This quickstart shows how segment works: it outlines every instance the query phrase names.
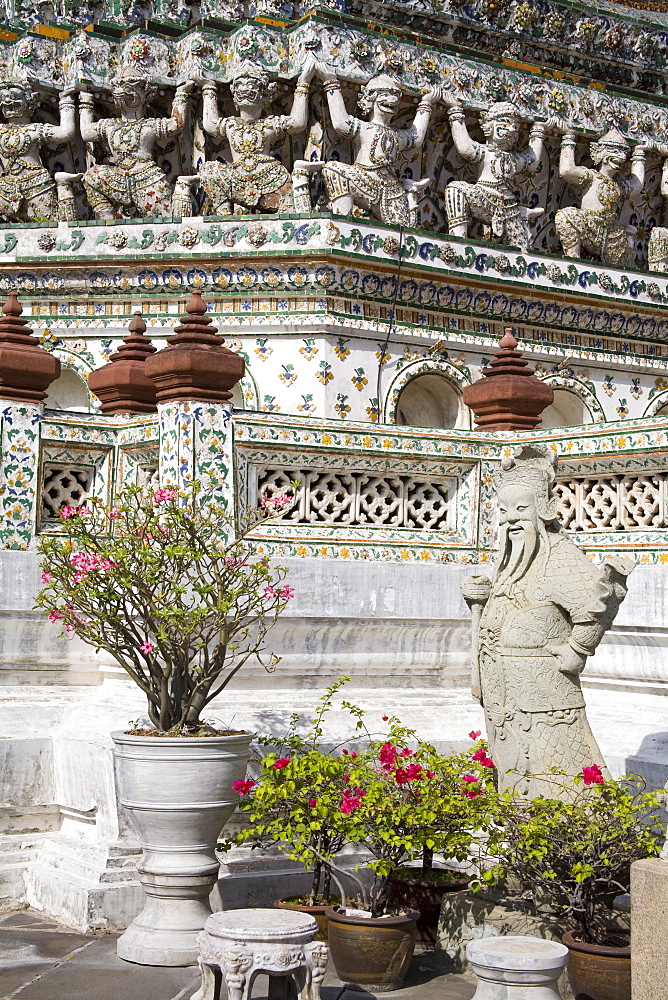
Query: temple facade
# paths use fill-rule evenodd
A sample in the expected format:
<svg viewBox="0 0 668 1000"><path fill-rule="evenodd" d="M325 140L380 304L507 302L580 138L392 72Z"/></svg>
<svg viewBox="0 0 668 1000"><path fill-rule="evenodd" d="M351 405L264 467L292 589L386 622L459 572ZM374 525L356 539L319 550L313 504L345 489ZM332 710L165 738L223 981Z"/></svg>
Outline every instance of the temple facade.
<svg viewBox="0 0 668 1000"><path fill-rule="evenodd" d="M283 663L269 678L259 666L241 675L216 711L249 729L280 727L296 708L307 713L328 681L349 672L357 701L396 713L441 744L457 745L482 719L468 692L469 625L459 577L491 559L496 534L490 490L493 472L512 444L537 440L558 452L558 517L594 561L624 553L637 563L622 610L582 678L592 727L613 774L639 768L657 787L666 781L668 486L668 143L668 8L661 2L629 6L601 0L595 10L562 0L256 1L221 0L81 3L4 0L0 7L0 297L16 294L34 338L61 366L43 401L14 393L1 356L0 571L0 701L4 723L0 749L6 794L0 838L0 900L26 900L79 928L125 926L138 907L137 844L116 799L108 732L141 712L141 698L112 664L64 636L32 608L39 579L36 539L58 529L58 508L96 496L110 501L121 487L215 475L232 510L255 504L264 493L292 491L293 502L258 538L263 551L288 567L296 598L271 635ZM196 292L244 370L228 403L167 402L111 412L88 386L90 374L108 363L129 333L163 348ZM476 427L463 391L481 378L507 329L554 396L537 430L507 431ZM230 860L219 890L225 900L273 900L290 874L266 861L258 872L243 858Z"/></svg>

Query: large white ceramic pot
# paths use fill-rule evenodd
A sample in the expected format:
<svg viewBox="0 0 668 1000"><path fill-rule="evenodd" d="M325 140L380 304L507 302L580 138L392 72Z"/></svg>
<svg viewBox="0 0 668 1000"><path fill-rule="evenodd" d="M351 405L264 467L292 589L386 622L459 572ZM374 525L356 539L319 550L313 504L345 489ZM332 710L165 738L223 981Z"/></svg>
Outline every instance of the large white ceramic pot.
<svg viewBox="0 0 668 1000"><path fill-rule="evenodd" d="M246 734L209 737L156 737L133 735L118 731L112 733L120 801L130 814L137 828L144 853L139 868L140 880L147 897L145 907L118 941L117 950L120 959L144 965L183 966L197 963L196 939L211 911L209 896L218 876L219 864L214 851L217 839L239 800L232 783L245 776L251 736Z"/></svg>

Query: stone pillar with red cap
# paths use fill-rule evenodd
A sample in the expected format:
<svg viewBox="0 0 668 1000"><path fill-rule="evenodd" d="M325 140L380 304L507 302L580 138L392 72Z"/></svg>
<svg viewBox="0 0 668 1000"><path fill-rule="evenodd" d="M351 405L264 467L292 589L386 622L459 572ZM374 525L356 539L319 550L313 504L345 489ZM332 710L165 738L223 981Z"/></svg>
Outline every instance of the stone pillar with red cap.
<svg viewBox="0 0 668 1000"><path fill-rule="evenodd" d="M155 383L160 426L159 478L161 484L185 487L195 479L201 481L204 488L213 492L219 502L231 506L233 495L232 390L245 373L244 360L225 346L222 337L218 335L199 291L195 291L186 308L187 313L166 346L145 360L145 374Z"/></svg>
<svg viewBox="0 0 668 1000"><path fill-rule="evenodd" d="M511 328L506 328L499 345L500 349L482 372L483 377L464 389L463 395L464 403L474 411L476 427L487 430L529 430L540 426L542 411L553 402L554 395L551 387L536 376L534 371L523 357Z"/></svg>
<svg viewBox="0 0 668 1000"><path fill-rule="evenodd" d="M34 538L41 498L40 463L40 425L48 386L60 376L60 361L42 348L22 314L23 310L15 292L11 292L3 308L3 315L0 319L0 403L2 464L0 468L0 547L12 549L27 549Z"/></svg>

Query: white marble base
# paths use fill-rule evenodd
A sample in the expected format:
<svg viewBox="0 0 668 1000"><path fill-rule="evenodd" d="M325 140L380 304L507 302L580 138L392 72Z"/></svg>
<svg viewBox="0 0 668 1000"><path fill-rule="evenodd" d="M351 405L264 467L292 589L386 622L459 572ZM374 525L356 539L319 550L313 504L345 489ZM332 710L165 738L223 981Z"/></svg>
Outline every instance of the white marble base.
<svg viewBox="0 0 668 1000"><path fill-rule="evenodd" d="M527 936L488 937L467 945L467 958L478 979L478 986L473 1000L561 1000L557 982L568 961L568 949L560 943Z"/></svg>

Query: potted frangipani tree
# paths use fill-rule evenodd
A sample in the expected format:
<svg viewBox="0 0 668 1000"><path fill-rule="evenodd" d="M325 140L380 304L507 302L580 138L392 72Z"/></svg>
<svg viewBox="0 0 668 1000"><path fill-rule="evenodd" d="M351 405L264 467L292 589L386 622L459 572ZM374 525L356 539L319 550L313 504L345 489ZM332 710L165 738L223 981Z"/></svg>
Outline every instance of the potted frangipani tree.
<svg viewBox="0 0 668 1000"><path fill-rule="evenodd" d="M129 961L154 965L187 965L196 961L196 937L211 910L207 900L220 868L214 851L217 837L239 800L233 786L245 773L251 734L211 726L201 715L250 659L257 659L272 671L278 658L265 653L265 635L294 592L285 580L285 570L259 557L249 536L256 524L292 500L288 497L265 498L258 518L239 527L216 500L195 483L185 490L161 486L150 495L136 486L123 491L110 508L93 498L80 507L62 507L58 534L41 536L42 587L35 600L52 621L90 645L111 654L147 696L149 721L113 735L121 802L132 814L144 849L139 875L147 894L146 906L118 941L118 954Z"/></svg>
<svg viewBox="0 0 668 1000"><path fill-rule="evenodd" d="M599 1000L631 1000L631 954L628 935L614 928L610 907L615 896L629 891L631 862L658 854L666 834L660 814L661 794L647 790L637 774L620 780L606 779L598 765L592 764L573 780L555 768L551 775L540 775L542 783L553 782L555 795L529 799L511 789L500 797L497 819L500 835L495 838L486 877L490 880L511 875L529 900L537 893L551 904L556 917L572 928L562 937L569 950L568 973L574 995Z"/></svg>

